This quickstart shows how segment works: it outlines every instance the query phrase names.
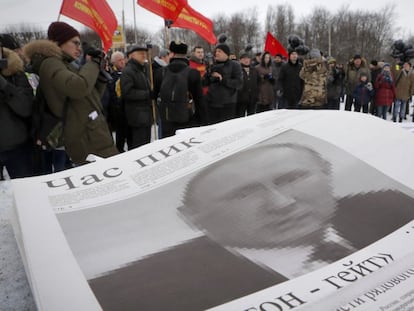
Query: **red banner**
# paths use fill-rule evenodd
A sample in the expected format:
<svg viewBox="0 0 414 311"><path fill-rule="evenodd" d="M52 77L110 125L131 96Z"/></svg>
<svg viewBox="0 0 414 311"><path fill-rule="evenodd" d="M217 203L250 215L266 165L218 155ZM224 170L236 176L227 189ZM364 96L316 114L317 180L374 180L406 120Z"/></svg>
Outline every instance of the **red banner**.
<svg viewBox="0 0 414 311"><path fill-rule="evenodd" d="M138 5L139 5L155 14L160 16L166 20L170 20L175 21L183 8L187 5L187 0L137 0Z"/></svg>
<svg viewBox="0 0 414 311"><path fill-rule="evenodd" d="M213 25L212 21L193 9L188 5L183 8L177 19L172 23L171 27L175 27L188 29L194 31L209 43L214 44L218 41L213 30Z"/></svg>
<svg viewBox="0 0 414 311"><path fill-rule="evenodd" d="M63 0L62 6L59 14L61 14L71 18L81 23L97 32L103 43L104 50L107 51L112 45L112 38L117 26L117 20L112 10L105 0Z"/></svg>
<svg viewBox="0 0 414 311"><path fill-rule="evenodd" d="M266 39L265 48L264 50L268 52L273 56L279 53L283 56L288 57L288 54L286 50L280 42L269 32L268 31Z"/></svg>

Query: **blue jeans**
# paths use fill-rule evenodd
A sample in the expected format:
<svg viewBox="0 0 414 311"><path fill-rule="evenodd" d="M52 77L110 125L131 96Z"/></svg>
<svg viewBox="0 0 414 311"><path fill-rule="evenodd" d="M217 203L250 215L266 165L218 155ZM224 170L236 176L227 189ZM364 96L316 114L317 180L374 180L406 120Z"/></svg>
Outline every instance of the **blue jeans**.
<svg viewBox="0 0 414 311"><path fill-rule="evenodd" d="M406 102L406 101L400 99L396 99L394 103L393 116L393 120L396 120L397 116L398 114L401 121L405 116Z"/></svg>
<svg viewBox="0 0 414 311"><path fill-rule="evenodd" d="M378 117L382 117L385 121L387 118L388 106L377 106L377 115Z"/></svg>

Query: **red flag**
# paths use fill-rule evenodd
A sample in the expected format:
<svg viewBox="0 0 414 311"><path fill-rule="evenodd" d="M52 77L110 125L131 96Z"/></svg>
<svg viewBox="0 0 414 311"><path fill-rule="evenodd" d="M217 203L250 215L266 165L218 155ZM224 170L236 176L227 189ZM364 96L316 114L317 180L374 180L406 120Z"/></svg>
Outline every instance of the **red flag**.
<svg viewBox="0 0 414 311"><path fill-rule="evenodd" d="M268 31L266 39L265 48L264 50L269 52L273 56L279 53L283 56L288 57L288 54L286 50L280 42L269 32Z"/></svg>
<svg viewBox="0 0 414 311"><path fill-rule="evenodd" d="M161 0L163 1L157 0L137 0L138 5L139 5L155 14L160 16L166 20L170 20L175 21L183 8L187 5L187 0Z"/></svg>
<svg viewBox="0 0 414 311"><path fill-rule="evenodd" d="M105 0L63 0L60 12L61 14L74 19L97 32L103 42L104 50L107 51L112 45L112 38L117 26L117 20L112 10Z"/></svg>
<svg viewBox="0 0 414 311"><path fill-rule="evenodd" d="M171 26L172 27L184 28L187 29L192 30L198 34L210 44L216 44L217 40L213 30L213 25L212 21L199 13L192 8L188 5L183 8L177 19L175 20Z"/></svg>

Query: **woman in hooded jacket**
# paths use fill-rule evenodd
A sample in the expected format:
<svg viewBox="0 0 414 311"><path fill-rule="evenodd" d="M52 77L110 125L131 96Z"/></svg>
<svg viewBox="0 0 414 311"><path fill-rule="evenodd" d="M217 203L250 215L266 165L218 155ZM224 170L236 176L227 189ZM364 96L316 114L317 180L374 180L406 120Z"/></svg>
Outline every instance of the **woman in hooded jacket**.
<svg viewBox="0 0 414 311"><path fill-rule="evenodd" d="M383 67L382 71L377 77L374 85L375 89L375 102L377 109L377 117L382 117L385 121L387 118L387 111L392 105L396 97L395 83L392 76L390 66L387 62Z"/></svg>

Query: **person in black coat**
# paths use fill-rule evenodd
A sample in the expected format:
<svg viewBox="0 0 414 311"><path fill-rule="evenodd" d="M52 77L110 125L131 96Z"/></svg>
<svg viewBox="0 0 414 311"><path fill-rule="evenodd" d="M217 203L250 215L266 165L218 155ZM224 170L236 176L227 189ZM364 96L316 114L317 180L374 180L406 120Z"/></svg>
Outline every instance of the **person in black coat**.
<svg viewBox="0 0 414 311"><path fill-rule="evenodd" d="M125 112L129 130L127 142L129 150L151 142L151 128L153 120L152 116L151 103L152 97L148 71L146 66L147 54L147 47L133 46L128 53L128 62L120 78L121 88L121 93L125 106Z"/></svg>
<svg viewBox="0 0 414 311"><path fill-rule="evenodd" d="M0 133L0 161L6 168L11 178L18 178L31 176L33 172L32 161L33 151L29 128L29 120L32 113L33 95L32 88L29 83L24 72L23 62L16 52L3 47L3 55L0 71Z"/></svg>
<svg viewBox="0 0 414 311"><path fill-rule="evenodd" d="M241 67L239 63L230 59L230 49L228 45L224 43L220 43L216 46L215 53L215 63L211 68L208 74L209 83L209 87L207 95L208 109L208 115L212 124L235 118L236 114L237 91L243 87L243 75Z"/></svg>
<svg viewBox="0 0 414 311"><path fill-rule="evenodd" d="M180 75L187 75L187 87L189 103L187 107L188 111L188 116L187 120L180 121L168 120L166 114L166 106L161 101L160 106L161 126L162 138L175 135L176 130L196 126L201 124L201 118L200 111L202 95L201 78L199 71L189 67L189 62L186 56L188 47L185 43L172 41L169 47L172 57L169 64L162 70L162 74L155 77L155 92L157 93L164 94L163 86L162 82L168 72Z"/></svg>
<svg viewBox="0 0 414 311"><path fill-rule="evenodd" d="M283 95L286 104L286 108L291 109L297 109L302 96L304 81L299 77L299 73L303 65L299 62L298 53L294 51L289 51L289 58L288 62L283 64L280 71L279 80L281 89L278 90L278 95Z"/></svg>
<svg viewBox="0 0 414 311"><path fill-rule="evenodd" d="M243 84L242 88L238 91L237 96L236 117L243 117L247 115L253 115L256 111L256 105L258 97L258 90L260 78L256 69L251 66L251 58L248 52L243 51L240 55L240 62L242 67L243 77Z"/></svg>

